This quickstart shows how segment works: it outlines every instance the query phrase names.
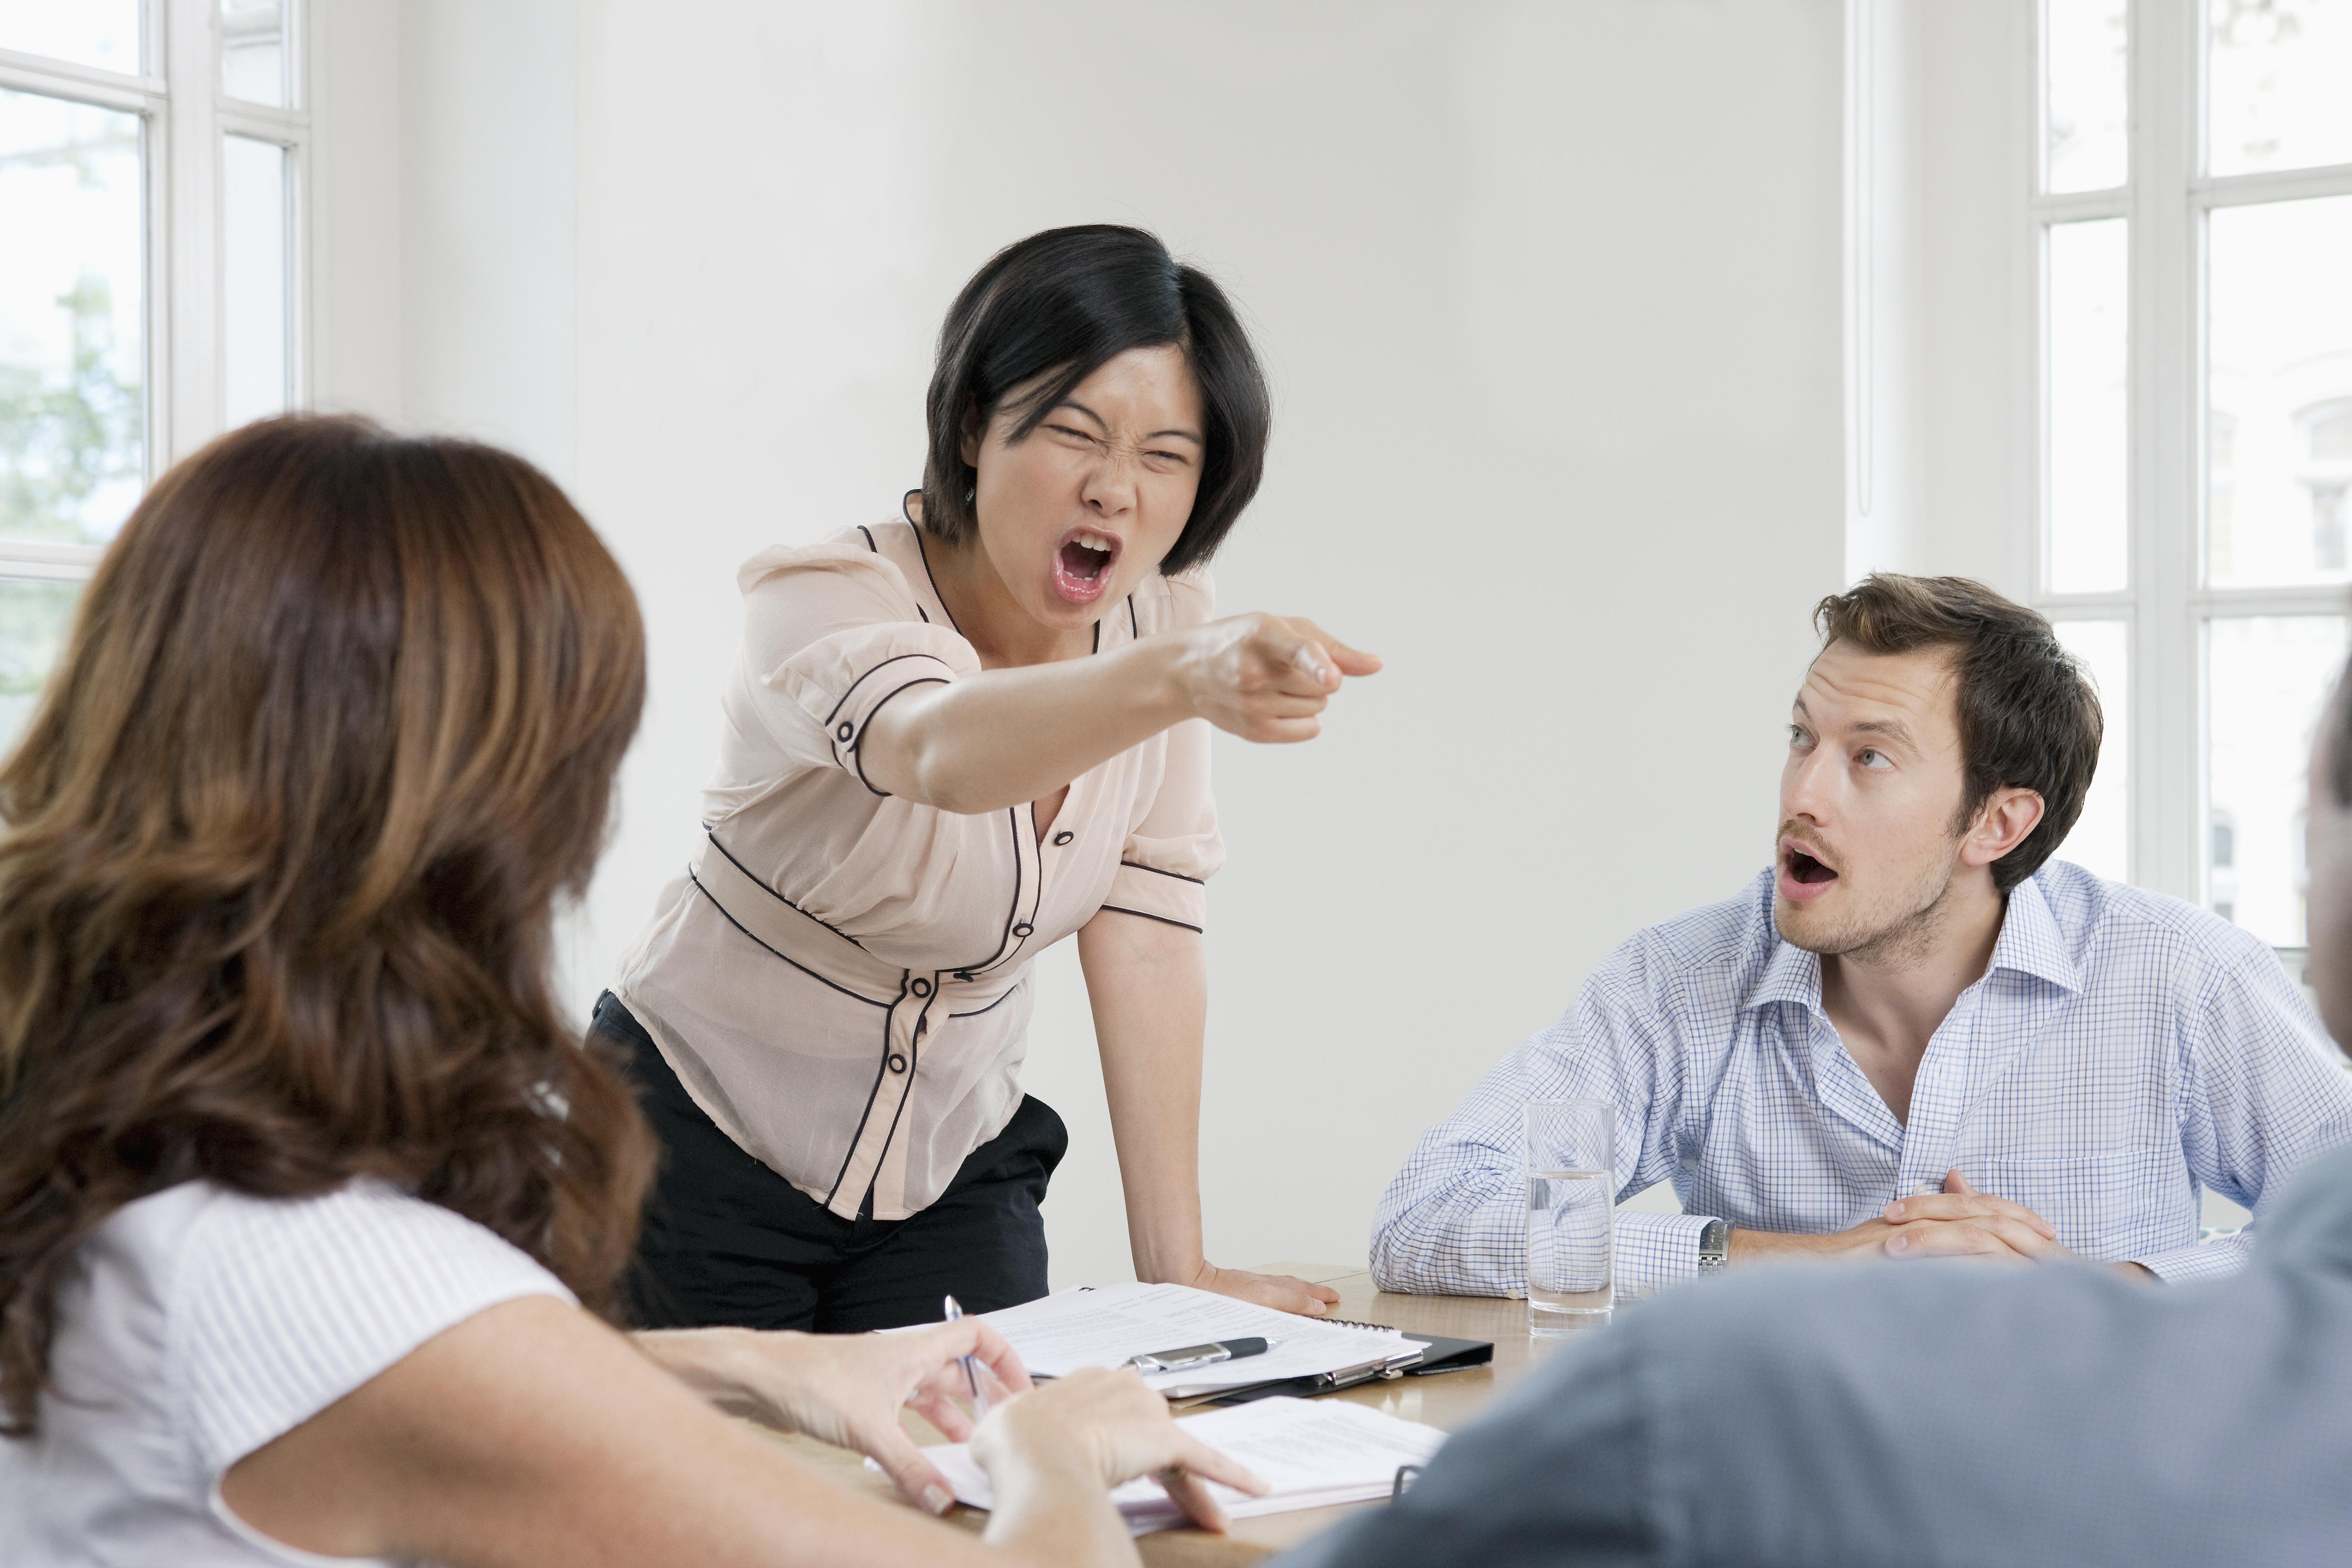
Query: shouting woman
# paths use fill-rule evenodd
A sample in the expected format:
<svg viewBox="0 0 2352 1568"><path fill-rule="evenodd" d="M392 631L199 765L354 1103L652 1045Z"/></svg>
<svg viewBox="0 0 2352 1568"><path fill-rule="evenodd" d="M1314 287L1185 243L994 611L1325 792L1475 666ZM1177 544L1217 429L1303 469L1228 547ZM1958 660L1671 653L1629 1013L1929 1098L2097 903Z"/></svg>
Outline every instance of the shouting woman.
<svg viewBox="0 0 2352 1568"><path fill-rule="evenodd" d="M1210 724L1260 742L1308 740L1342 679L1380 667L1304 621L1255 614L1214 620L1205 563L1256 490L1270 426L1268 395L1245 332L1219 287L1139 229L1090 226L1040 233L996 255L963 289L946 319L929 397L926 479L895 521L757 555L744 566L745 643L724 690L721 754L689 872L670 886L598 1011L594 1028L628 1048L666 1155L641 1253L640 1310L650 1322L856 1331L936 1319L947 1293L981 1310L1043 1295L1047 1276L1040 1201L1067 1139L1059 1117L1020 1087L1035 955L1074 932L1092 1005L1138 1274L1318 1314L1337 1295L1297 1279L1216 1268L1204 1257L1197 1181L1197 1127L1206 1010L1203 883L1223 859L1207 772Z"/></svg>

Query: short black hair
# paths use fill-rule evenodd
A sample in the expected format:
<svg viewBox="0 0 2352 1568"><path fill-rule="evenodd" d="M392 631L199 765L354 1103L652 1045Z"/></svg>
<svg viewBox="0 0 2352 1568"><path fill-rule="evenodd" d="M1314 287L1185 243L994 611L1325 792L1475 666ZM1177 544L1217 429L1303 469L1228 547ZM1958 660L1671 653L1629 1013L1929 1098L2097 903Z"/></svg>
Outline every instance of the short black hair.
<svg viewBox="0 0 2352 1568"><path fill-rule="evenodd" d="M1260 486L1271 423L1270 395L1257 358L1230 300L1205 272L1177 261L1155 235L1128 226L1087 225L1046 230L1004 247L982 267L958 295L942 326L926 405L929 447L923 484L922 527L949 542L961 543L973 532L976 471L961 456L966 415L991 420L1012 388L1045 377L1014 409L1013 440L1027 437L1053 407L1105 363L1132 349L1172 345L1184 353L1202 396L1206 452L1192 512L1160 569L1171 574L1207 562Z"/></svg>
<svg viewBox="0 0 2352 1568"><path fill-rule="evenodd" d="M1899 654L1939 646L1952 650L1964 770L1963 798L1955 831L1964 831L1996 788L2020 787L2039 793L2045 809L2034 830L1991 867L1995 886L2004 895L2036 871L2065 838L2078 820L2095 771L2104 733L2103 711L2093 684L2044 616L1970 579L1879 573L1819 603L1814 615L1826 646L1843 640L1874 654Z"/></svg>

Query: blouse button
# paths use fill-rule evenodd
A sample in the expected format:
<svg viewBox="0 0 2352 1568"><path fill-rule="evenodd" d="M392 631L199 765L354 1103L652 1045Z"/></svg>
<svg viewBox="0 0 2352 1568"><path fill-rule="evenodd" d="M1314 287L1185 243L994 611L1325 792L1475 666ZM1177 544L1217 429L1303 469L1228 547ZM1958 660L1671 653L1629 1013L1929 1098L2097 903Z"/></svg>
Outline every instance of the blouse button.
<svg viewBox="0 0 2352 1568"><path fill-rule="evenodd" d="M1032 925L1024 922L1015 925L1013 929L1013 934L1017 937L1025 939L1033 933L1034 929Z"/></svg>
<svg viewBox="0 0 2352 1568"><path fill-rule="evenodd" d="M1074 838L1074 834L1068 831L1062 831L1055 834L1052 841L1055 846L1058 847L1069 844Z"/></svg>
<svg viewBox="0 0 2352 1568"><path fill-rule="evenodd" d="M912 981L909 988L913 994L919 997L925 997L930 995L932 989L932 982L927 978L918 977Z"/></svg>
<svg viewBox="0 0 2352 1568"><path fill-rule="evenodd" d="M907 1068L907 1058L902 1055L894 1053L888 1059L888 1064L891 1071L895 1073L903 1073Z"/></svg>
<svg viewBox="0 0 2352 1568"><path fill-rule="evenodd" d="M845 722L837 727L836 733L839 742L847 742L852 739L855 732L854 726L849 723Z"/></svg>

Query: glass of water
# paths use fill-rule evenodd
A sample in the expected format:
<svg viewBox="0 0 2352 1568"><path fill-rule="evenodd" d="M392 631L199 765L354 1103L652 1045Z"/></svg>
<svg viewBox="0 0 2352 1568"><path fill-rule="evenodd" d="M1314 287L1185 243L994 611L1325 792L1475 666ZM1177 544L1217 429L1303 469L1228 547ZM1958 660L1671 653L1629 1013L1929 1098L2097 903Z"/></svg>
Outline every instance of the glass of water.
<svg viewBox="0 0 2352 1568"><path fill-rule="evenodd" d="M1528 1291L1530 1333L1541 1337L1578 1332L1613 1309L1613 1108L1606 1101L1582 1100L1528 1100L1524 1110L1528 1163Z"/></svg>

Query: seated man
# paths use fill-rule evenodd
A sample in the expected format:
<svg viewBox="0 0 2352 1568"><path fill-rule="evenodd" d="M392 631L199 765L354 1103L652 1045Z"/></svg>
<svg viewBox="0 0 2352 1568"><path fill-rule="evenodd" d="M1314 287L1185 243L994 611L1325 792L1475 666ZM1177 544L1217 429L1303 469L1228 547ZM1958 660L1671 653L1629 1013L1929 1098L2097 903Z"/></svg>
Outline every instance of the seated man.
<svg viewBox="0 0 2352 1568"><path fill-rule="evenodd" d="M1784 1268L1677 1292L1568 1346L1485 1420L1455 1436L1401 1501L1328 1532L1274 1568L1428 1568L1496 1563L1746 1565L2064 1564L2071 1568L2346 1563L2352 1553L2352 1156L2349 1149L2315 1157L2272 1209L2248 1266L2233 1278L2154 1292L2079 1265L2021 1271L1890 1268L1832 1278ZM2352 1043L2352 746L2346 736L2348 671L2317 748L2309 820L2309 968L2329 1029Z"/></svg>
<svg viewBox="0 0 2352 1568"><path fill-rule="evenodd" d="M1504 1059L1447 1121L1429 1131L1384 1195L1374 1227L1371 1272L1385 1290L1510 1295L1525 1291L1522 1105L1531 1098L1596 1098L1614 1104L1619 1197L1670 1179L1685 1212L1617 1215L1617 1288L1634 1294L1707 1268L1801 1254L2100 1258L2172 1281L2225 1274L2242 1264L2249 1236L2200 1246L2200 1187L2263 1214L2281 1180L2311 1151L2352 1137L2352 1090L2308 1005L2263 942L2206 911L2047 859L2076 821L2097 760L2103 724L2095 695L2043 617L1970 582L1879 574L1817 607L1825 642L1797 694L1780 791L1776 864L1738 897L1640 931L1591 976L1569 1016Z"/></svg>

